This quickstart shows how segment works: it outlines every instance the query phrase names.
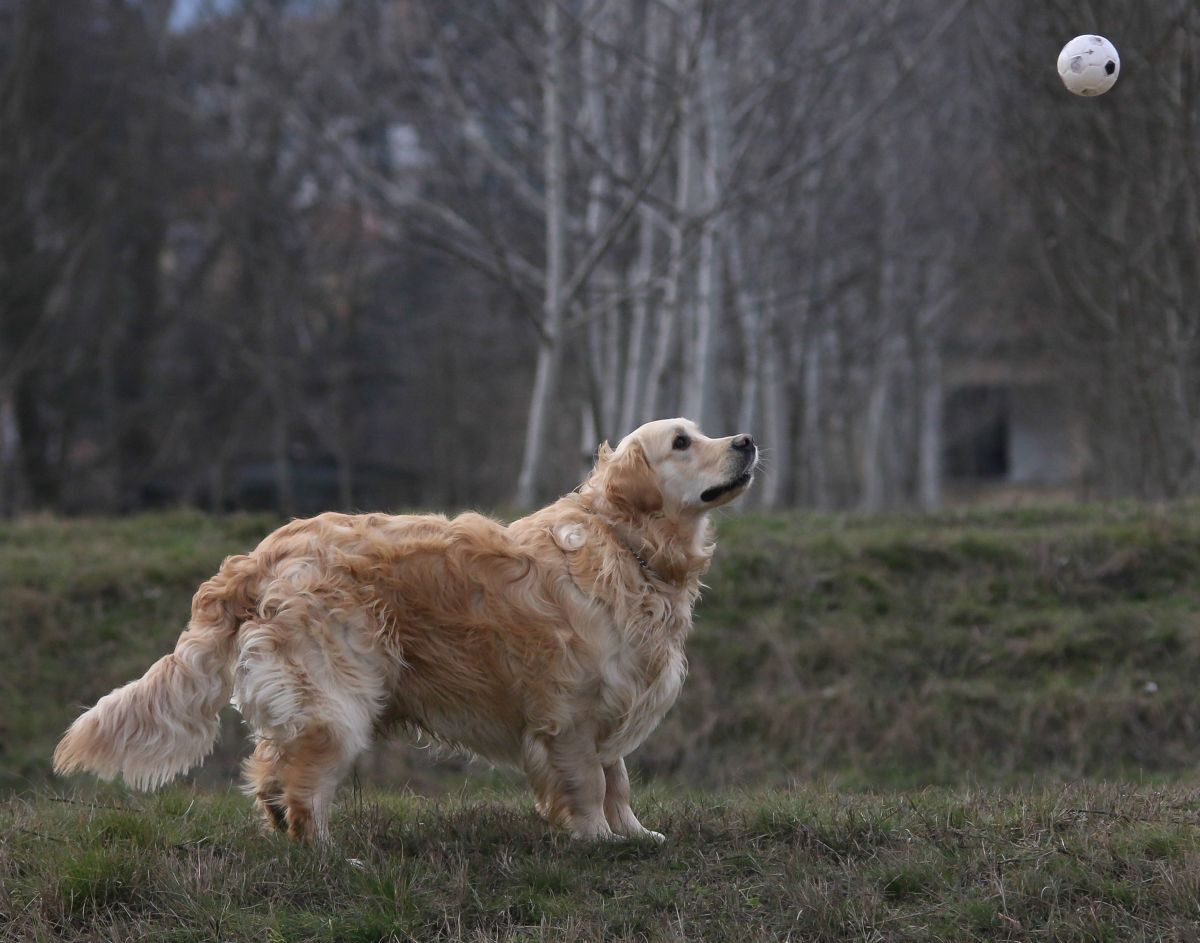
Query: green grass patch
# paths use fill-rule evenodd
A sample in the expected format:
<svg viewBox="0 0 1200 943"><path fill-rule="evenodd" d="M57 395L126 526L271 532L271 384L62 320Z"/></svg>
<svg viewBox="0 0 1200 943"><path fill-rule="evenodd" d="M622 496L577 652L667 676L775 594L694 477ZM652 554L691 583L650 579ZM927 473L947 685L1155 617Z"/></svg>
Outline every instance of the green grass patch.
<svg viewBox="0 0 1200 943"><path fill-rule="evenodd" d="M813 786L685 796L662 788L647 790L638 804L643 819L668 835L668 843L578 843L540 823L525 795L491 791L432 801L402 793L346 794L335 808L333 845L303 848L257 831L247 799L177 788L128 808L108 794L90 801L41 793L0 803L0 907L7 938L78 942L100 939L350 941L421 940L727 940L830 939L1136 940L1185 939L1194 931L1200 878L1200 819L1193 786L1074 785L1023 789L930 789L864 794ZM128 827L135 811L146 829ZM198 831L208 831L200 840L179 840Z"/></svg>

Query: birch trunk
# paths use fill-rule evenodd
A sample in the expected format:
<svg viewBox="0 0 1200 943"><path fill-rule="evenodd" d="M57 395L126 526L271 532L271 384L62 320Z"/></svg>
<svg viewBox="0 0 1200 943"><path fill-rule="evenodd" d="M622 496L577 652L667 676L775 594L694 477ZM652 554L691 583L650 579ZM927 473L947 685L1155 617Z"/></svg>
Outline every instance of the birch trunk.
<svg viewBox="0 0 1200 943"><path fill-rule="evenodd" d="M758 400L763 367L762 348L762 338L764 331L764 318L762 306L747 287L750 281L745 265L740 231L731 225L726 241L729 260L729 274L735 286L739 323L741 327L744 353L736 429L742 432L751 432L758 414ZM774 382L786 382L778 374Z"/></svg>
<svg viewBox="0 0 1200 943"><path fill-rule="evenodd" d="M876 185L883 200L879 250L880 269L875 323L868 325L878 339L876 358L871 370L860 457L861 509L867 512L879 512L885 508L894 463L889 461L890 451L883 447L893 387L893 374L901 346L894 335L902 322L898 316L900 267L897 257L902 239L897 201L896 184L901 177L895 149L885 134Z"/></svg>
<svg viewBox="0 0 1200 943"><path fill-rule="evenodd" d="M566 175L565 130L563 120L563 41L558 0L546 0L544 26L547 56L542 82L545 147L546 206L545 217L546 247L546 273L542 325L534 383L529 406L525 441L515 500L518 507L529 508L537 503L540 492L540 475L548 438L547 420L550 404L556 392L561 363L562 302L566 245Z"/></svg>
<svg viewBox="0 0 1200 943"><path fill-rule="evenodd" d="M943 347L946 335L946 315L956 297L950 265L943 260L951 256L954 246L947 244L925 266L925 298L915 320L915 328L910 334L910 344L914 361L917 394L916 413L916 502L921 509L931 511L941 507L943 484L944 415L945 387L943 364Z"/></svg>
<svg viewBox="0 0 1200 943"><path fill-rule="evenodd" d="M775 451L774 475L779 481L780 502L802 500L801 477L808 491L807 498L819 507L827 507L830 502L828 479L829 450L821 421L822 395L822 354L824 339L814 325L816 304L829 274L829 263L819 264L820 204L819 196L823 169L815 164L802 176L799 201L803 217L800 246L807 272L801 281L804 290L789 315L790 324L785 325L778 314L774 314L771 324L761 332L766 344L765 356L773 356L782 366L779 370L781 378L791 372L801 377L803 411L800 418L799 445L793 441L793 426L789 415L783 418L781 432L787 438L769 442ZM797 454L802 455L806 474L799 474ZM805 146L808 153L815 149L816 143L810 140Z"/></svg>
<svg viewBox="0 0 1200 943"><path fill-rule="evenodd" d="M589 180L587 207L585 213L585 231L589 246L598 240L610 191L607 168L617 164L609 138L608 119L601 65L604 46L612 44L606 27L611 15L607 0L594 0L582 19L592 25L582 38L581 69L583 81L586 129L600 158ZM591 280L599 289L593 293L593 308L599 307L602 311L589 320L588 338L593 379L592 396L593 435L611 436L617 423L618 386L609 379L619 374L619 310L616 301L616 280L610 267L602 262Z"/></svg>
<svg viewBox="0 0 1200 943"><path fill-rule="evenodd" d="M649 322L656 290L652 284L654 261L656 219L650 208L643 204L638 215L638 250L627 277L632 292L631 317L625 355L625 370L617 432L622 436L653 416L645 411L645 391L650 387L646 377L648 369L647 350ZM654 72L648 67L642 81L642 119L639 127L638 154L643 164L649 160L653 149L657 116L653 105L656 82ZM652 3L646 10L644 50L646 63L656 63L662 43L660 39L662 12Z"/></svg>
<svg viewBox="0 0 1200 943"><path fill-rule="evenodd" d="M866 512L878 512L884 509L887 501L887 478L890 467L882 446L892 384L893 365L896 355L896 345L891 338L885 338L881 343L881 350L873 372L864 424L861 456L862 466L861 472L862 490L860 509Z"/></svg>
<svg viewBox="0 0 1200 943"><path fill-rule="evenodd" d="M682 319L684 263L692 202L694 154L694 104L688 69L688 51L690 15L684 13L678 31L676 57L676 78L680 85L679 93L683 98L679 111L676 181L673 211L669 227L669 257L662 312L640 413L645 417L659 416L663 405L662 387L669 361L675 345L675 330Z"/></svg>
<svg viewBox="0 0 1200 943"><path fill-rule="evenodd" d="M917 485L919 506L926 511L936 510L941 504L941 465L944 393L940 352L935 341L926 343L924 353L921 359L920 394L918 417Z"/></svg>
<svg viewBox="0 0 1200 943"><path fill-rule="evenodd" d="M727 123L714 39L709 35L701 43L699 72L701 80L705 141L702 188L706 216L699 235L695 301L690 336L690 351L685 361L684 413L703 427L710 422L715 366L717 312L720 296L717 218L711 209L718 206L721 170L726 149Z"/></svg>
<svg viewBox="0 0 1200 943"><path fill-rule="evenodd" d="M625 359L625 374L623 383L621 408L617 426L619 435L626 434L642 421L653 417L638 412L643 406L643 381L647 370L646 355L648 324L654 290L651 285L654 245L654 220L649 210L643 208L639 214L638 252L628 277L634 292Z"/></svg>
<svg viewBox="0 0 1200 943"><path fill-rule="evenodd" d="M784 506L788 499L787 489L790 479L792 440L790 432L791 420L791 407L781 345L777 343L766 344L763 354L763 374L765 445L769 449L770 463L770 472L762 477L762 501L764 508L775 509Z"/></svg>
<svg viewBox="0 0 1200 943"><path fill-rule="evenodd" d="M824 405L822 395L822 350L831 351L832 347L827 338L813 338L803 355L804 408L802 438L803 447L808 456L810 500L817 509L827 509L833 504L829 486L827 439L823 433L821 418Z"/></svg>

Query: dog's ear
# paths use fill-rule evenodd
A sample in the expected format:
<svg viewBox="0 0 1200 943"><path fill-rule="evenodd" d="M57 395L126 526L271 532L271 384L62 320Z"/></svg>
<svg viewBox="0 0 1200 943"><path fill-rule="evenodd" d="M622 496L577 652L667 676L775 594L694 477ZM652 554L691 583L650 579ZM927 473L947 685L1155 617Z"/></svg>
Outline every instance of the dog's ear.
<svg viewBox="0 0 1200 943"><path fill-rule="evenodd" d="M644 450L639 442L634 441L619 456L605 444L599 449L599 467L602 471L604 494L609 503L618 508L631 513L651 513L663 509L663 496Z"/></svg>

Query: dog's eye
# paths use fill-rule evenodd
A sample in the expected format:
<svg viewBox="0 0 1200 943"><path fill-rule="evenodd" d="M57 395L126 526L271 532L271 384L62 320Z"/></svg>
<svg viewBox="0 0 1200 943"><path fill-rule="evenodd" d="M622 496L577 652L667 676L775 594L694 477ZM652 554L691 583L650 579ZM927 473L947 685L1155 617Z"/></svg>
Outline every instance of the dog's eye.
<svg viewBox="0 0 1200 943"><path fill-rule="evenodd" d="M678 434L673 441L673 449L678 450L685 450L690 447L691 441L690 439L686 434Z"/></svg>

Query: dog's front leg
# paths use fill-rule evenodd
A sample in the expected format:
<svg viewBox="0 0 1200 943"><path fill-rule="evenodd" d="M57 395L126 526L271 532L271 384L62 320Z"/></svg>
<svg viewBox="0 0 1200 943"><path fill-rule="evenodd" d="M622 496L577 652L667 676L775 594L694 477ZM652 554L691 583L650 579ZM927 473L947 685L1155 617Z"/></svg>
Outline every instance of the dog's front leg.
<svg viewBox="0 0 1200 943"><path fill-rule="evenodd" d="M604 766L605 784L604 813L612 831L618 835L636 838L648 838L660 842L665 841L665 836L658 832L647 829L641 824L630 806L630 784L626 767L623 758L619 758L614 763Z"/></svg>
<svg viewBox="0 0 1200 943"><path fill-rule="evenodd" d="M605 814L606 778L604 769L596 754L593 737L575 731L555 736L531 735L526 737L524 747L524 768L535 793L538 811L548 821L569 831L573 837L584 839L611 839L616 837Z"/></svg>

